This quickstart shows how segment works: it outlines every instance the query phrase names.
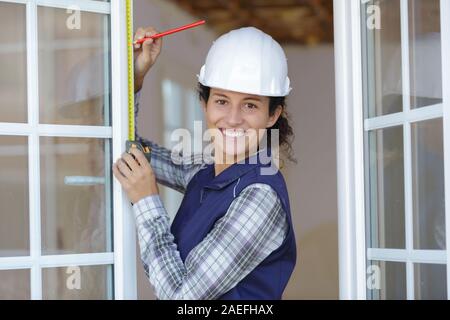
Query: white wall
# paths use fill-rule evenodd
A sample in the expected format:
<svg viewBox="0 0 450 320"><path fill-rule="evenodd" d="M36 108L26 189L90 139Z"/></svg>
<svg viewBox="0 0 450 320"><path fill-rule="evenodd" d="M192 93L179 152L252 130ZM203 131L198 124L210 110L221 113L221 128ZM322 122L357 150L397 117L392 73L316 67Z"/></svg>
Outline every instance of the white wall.
<svg viewBox="0 0 450 320"><path fill-rule="evenodd" d="M290 165L283 171L288 185L299 254L298 263L285 294L285 299L326 298L338 298L337 225L335 137L334 92L334 71L332 46L323 46L309 49L296 46L290 46L285 48L288 58L290 78L294 89L288 100L288 111L292 116L296 136L294 148L299 165ZM138 124L140 134L157 142L163 142L161 84L164 75L170 75L195 88L197 81L196 77L212 42L217 37L203 26L196 29L172 35L163 40L163 52L144 85ZM197 20L166 1L158 0L135 0L135 26L154 26L161 31ZM154 299L150 284L146 279L140 264L138 262L138 296L142 299Z"/></svg>
<svg viewBox="0 0 450 320"><path fill-rule="evenodd" d="M331 44L311 48L292 46L285 47L289 68L289 73L293 89L288 99L288 112L292 117L295 136L293 147L298 161L298 165L289 165L283 173L287 182L290 197L291 209L295 227L298 251L298 259L296 268L284 296L287 299L320 299L338 299L338 256L337 233L337 199L336 176L336 148L334 94L334 52Z"/></svg>

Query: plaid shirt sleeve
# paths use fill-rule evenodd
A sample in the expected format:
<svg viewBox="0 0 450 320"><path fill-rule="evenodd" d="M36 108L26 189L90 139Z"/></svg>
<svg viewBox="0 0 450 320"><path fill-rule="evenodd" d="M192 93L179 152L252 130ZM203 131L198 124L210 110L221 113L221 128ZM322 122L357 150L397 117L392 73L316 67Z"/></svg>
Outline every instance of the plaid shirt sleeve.
<svg viewBox="0 0 450 320"><path fill-rule="evenodd" d="M147 276L159 299L181 299L185 300L200 299L216 299L234 287L273 251L280 246L286 235L288 227L285 212L282 208L278 194L267 184L252 184L244 189L233 201L224 216L216 222L213 228L199 244L191 250L183 263L170 230L170 220L158 195L149 196L136 203L133 208L135 214L141 253L141 259Z"/></svg>
<svg viewBox="0 0 450 320"><path fill-rule="evenodd" d="M135 132L136 140L141 142L152 148L151 157L151 165L158 183L176 190L184 194L187 186L187 185L192 177L206 164L203 160L203 155L201 154L183 155L181 152L179 153L174 152L140 136L136 125ZM136 120L139 110L140 91L135 96L135 118Z"/></svg>

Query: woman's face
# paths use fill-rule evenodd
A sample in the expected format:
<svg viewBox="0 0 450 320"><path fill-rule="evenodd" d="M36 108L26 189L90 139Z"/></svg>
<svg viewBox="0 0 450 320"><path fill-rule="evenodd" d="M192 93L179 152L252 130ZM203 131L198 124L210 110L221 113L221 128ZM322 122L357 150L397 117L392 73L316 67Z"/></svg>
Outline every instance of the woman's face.
<svg viewBox="0 0 450 320"><path fill-rule="evenodd" d="M223 160L228 160L235 161L246 157L250 154L257 150L258 144L263 137L264 129L271 127L275 124L282 111L282 106L278 107L272 116L269 115L269 97L260 96L219 89L211 88L209 98L207 104L203 103L204 110L208 128L212 134L214 143L216 158L218 154L223 156Z"/></svg>

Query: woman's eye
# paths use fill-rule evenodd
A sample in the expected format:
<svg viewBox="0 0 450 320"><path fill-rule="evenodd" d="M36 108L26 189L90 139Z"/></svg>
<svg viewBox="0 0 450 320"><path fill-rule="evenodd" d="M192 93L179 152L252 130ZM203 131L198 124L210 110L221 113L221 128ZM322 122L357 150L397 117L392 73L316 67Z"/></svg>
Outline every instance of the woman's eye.
<svg viewBox="0 0 450 320"><path fill-rule="evenodd" d="M247 103L245 106L249 109L256 109L257 107L257 106L251 103Z"/></svg>
<svg viewBox="0 0 450 320"><path fill-rule="evenodd" d="M227 102L224 100L216 100L216 103L220 105L223 105Z"/></svg>

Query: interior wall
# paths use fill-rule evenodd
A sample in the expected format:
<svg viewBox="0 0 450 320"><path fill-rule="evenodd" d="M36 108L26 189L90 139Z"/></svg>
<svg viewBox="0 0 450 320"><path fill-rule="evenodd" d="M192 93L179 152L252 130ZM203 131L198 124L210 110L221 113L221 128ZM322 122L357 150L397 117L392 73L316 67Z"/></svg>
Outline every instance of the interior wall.
<svg viewBox="0 0 450 320"><path fill-rule="evenodd" d="M293 89L287 101L288 105L287 109L291 117L295 137L293 145L297 164L288 164L283 173L288 186L291 208L296 236L298 258L296 267L284 295L284 299L338 299L339 292L338 277L337 197L336 164L336 140L334 80L334 52L332 44L309 48L298 46L284 47L288 59L289 73Z"/></svg>
<svg viewBox="0 0 450 320"><path fill-rule="evenodd" d="M284 295L284 299L338 299L337 203L336 188L336 155L334 99L334 67L333 46L327 45L311 48L289 46L285 48L288 59L289 71L293 90L288 99L288 111L291 115L296 136L293 146L298 165L288 164L283 171L288 186L298 250L298 259L296 268ZM215 36L203 26L194 31L175 34L164 39L162 52L157 63L146 79L142 92L140 112L137 123L140 135L159 143L163 142L161 82L165 74L178 74L180 81L191 81L193 89L197 82L197 75ZM135 0L134 21L136 27L152 25L161 31L197 20L170 3L160 0ZM138 299L155 299L154 295L140 263L138 263Z"/></svg>

